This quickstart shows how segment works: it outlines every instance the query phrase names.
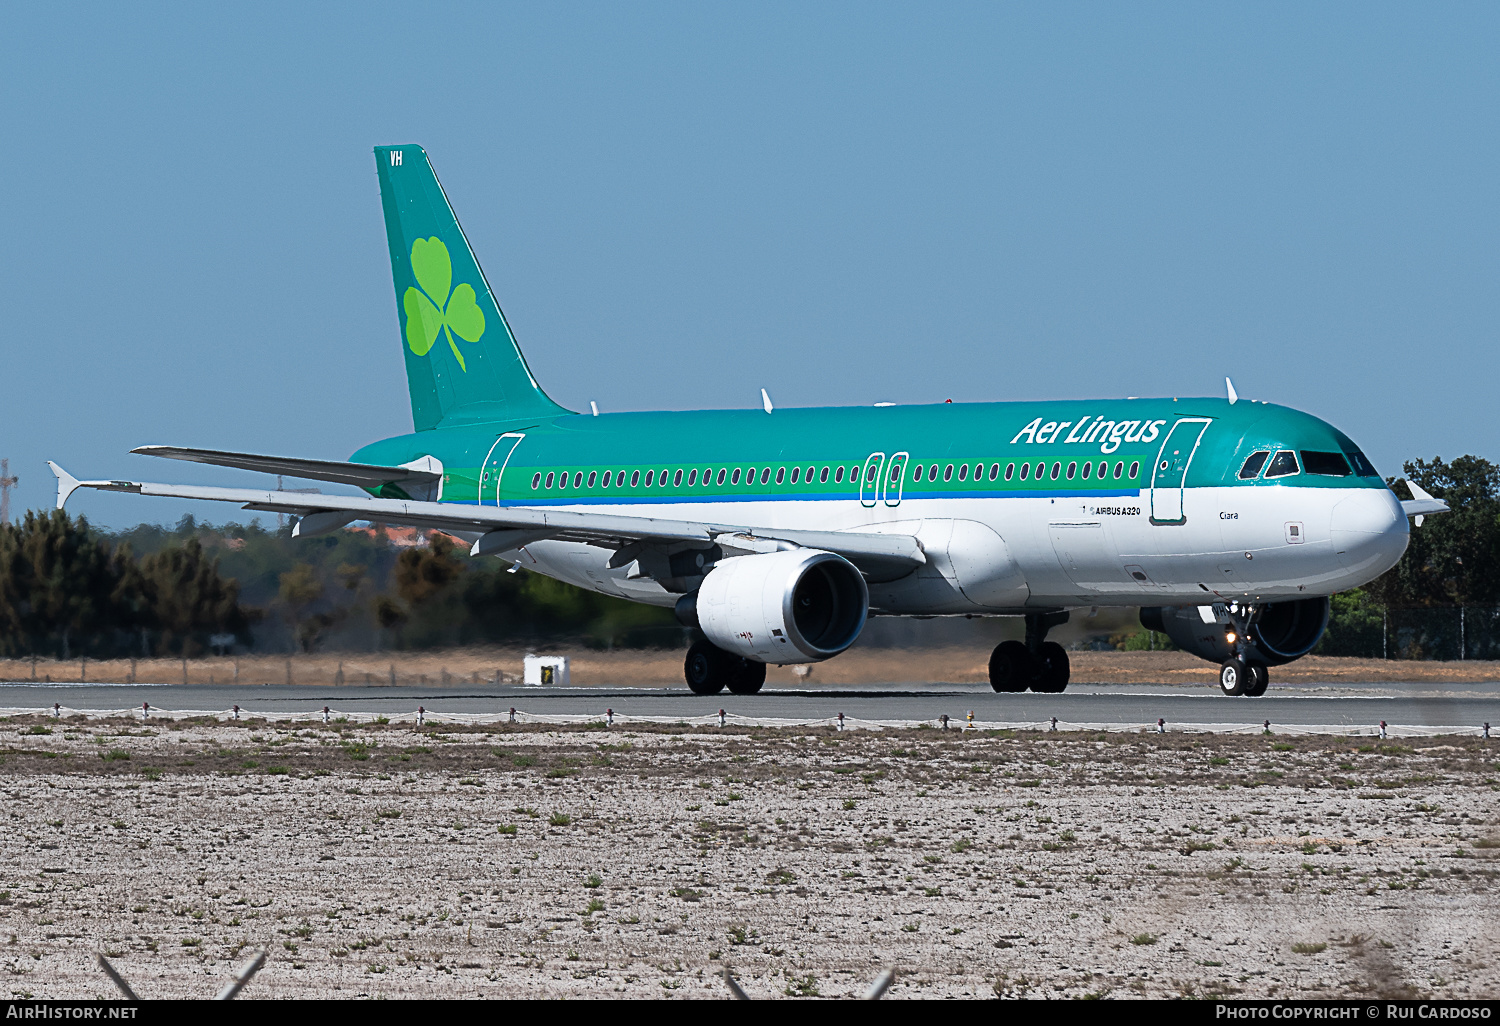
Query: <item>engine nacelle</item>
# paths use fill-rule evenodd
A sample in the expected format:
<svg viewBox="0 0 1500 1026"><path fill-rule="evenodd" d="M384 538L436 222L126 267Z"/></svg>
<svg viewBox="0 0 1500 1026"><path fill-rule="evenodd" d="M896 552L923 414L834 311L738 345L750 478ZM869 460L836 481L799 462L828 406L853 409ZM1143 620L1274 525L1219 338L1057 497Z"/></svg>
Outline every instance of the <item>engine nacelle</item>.
<svg viewBox="0 0 1500 1026"><path fill-rule="evenodd" d="M1279 665L1297 659L1311 651L1322 637L1329 619L1330 603L1327 597L1319 597L1268 604L1262 609L1259 618L1249 628L1250 658L1268 665ZM1211 662L1222 663L1234 655L1225 638L1226 625L1216 622L1205 622L1197 607L1143 607L1140 611L1141 623L1149 629L1164 633L1179 647Z"/></svg>
<svg viewBox="0 0 1500 1026"><path fill-rule="evenodd" d="M851 563L836 554L818 550L800 549L720 559L706 576L699 590L678 603L678 618L701 629L710 642L724 650L757 661L777 664L816 662L841 653L856 640L866 621L869 599L864 577Z"/></svg>

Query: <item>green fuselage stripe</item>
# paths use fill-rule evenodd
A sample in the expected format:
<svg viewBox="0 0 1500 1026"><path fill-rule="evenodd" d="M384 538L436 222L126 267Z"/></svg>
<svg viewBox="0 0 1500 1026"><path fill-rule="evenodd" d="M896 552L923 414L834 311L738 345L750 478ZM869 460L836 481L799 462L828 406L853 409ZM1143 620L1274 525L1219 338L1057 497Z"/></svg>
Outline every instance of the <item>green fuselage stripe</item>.
<svg viewBox="0 0 1500 1026"><path fill-rule="evenodd" d="M1085 462L1090 476L1083 477L1084 464L1076 460L986 461L977 458L960 462L909 460L893 470L889 461L843 462L699 464L507 466L499 501L508 505L574 503L707 502L793 499L807 501L856 498L905 499L1078 495L1136 495L1148 470L1146 453L1124 453ZM479 467L448 472L444 501L495 503L493 480L485 479L482 494Z"/></svg>

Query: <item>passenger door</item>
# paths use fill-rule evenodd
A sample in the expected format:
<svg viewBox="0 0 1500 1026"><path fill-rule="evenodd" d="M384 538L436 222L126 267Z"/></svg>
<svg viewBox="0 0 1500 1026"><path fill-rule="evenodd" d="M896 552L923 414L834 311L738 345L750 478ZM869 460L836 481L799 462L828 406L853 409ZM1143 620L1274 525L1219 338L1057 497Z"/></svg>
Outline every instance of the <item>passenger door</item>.
<svg viewBox="0 0 1500 1026"><path fill-rule="evenodd" d="M524 433L509 432L499 436L491 448L482 467L477 499L479 504L496 506L500 505L500 483L504 470L515 450L524 437Z"/></svg>
<svg viewBox="0 0 1500 1026"><path fill-rule="evenodd" d="M1186 474L1202 435L1212 420L1205 418L1183 418L1176 422L1164 440L1153 467L1151 486L1151 523L1159 525L1173 525L1185 523L1183 496Z"/></svg>

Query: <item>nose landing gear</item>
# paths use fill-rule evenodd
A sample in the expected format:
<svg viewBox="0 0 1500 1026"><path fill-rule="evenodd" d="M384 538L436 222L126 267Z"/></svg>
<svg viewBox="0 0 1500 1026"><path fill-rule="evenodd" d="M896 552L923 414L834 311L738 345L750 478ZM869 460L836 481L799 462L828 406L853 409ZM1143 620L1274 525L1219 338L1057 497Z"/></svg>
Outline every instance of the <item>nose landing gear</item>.
<svg viewBox="0 0 1500 1026"><path fill-rule="evenodd" d="M1047 630L1067 621L1069 614L1064 611L1048 614L1030 614L1026 616L1026 641L1005 641L995 648L989 660L989 677L994 692L1015 693L1031 690L1040 693L1060 693L1065 690L1070 676L1070 666L1066 650L1059 643L1044 641Z"/></svg>
<svg viewBox="0 0 1500 1026"><path fill-rule="evenodd" d="M1249 631L1258 611L1255 606L1230 603L1227 609L1233 625L1225 635L1230 644L1233 655L1221 665L1219 681L1222 692L1227 696L1237 696L1258 697L1264 695L1268 687L1268 667L1263 663L1249 659L1250 649Z"/></svg>
<svg viewBox="0 0 1500 1026"><path fill-rule="evenodd" d="M1243 694L1248 697L1260 697L1266 693L1268 686L1268 667L1260 663L1251 663L1247 665L1251 677L1245 686Z"/></svg>
<svg viewBox="0 0 1500 1026"><path fill-rule="evenodd" d="M1245 685L1250 675L1247 664L1239 658L1232 658L1222 663L1219 679L1221 690L1227 696L1238 696L1245 693Z"/></svg>

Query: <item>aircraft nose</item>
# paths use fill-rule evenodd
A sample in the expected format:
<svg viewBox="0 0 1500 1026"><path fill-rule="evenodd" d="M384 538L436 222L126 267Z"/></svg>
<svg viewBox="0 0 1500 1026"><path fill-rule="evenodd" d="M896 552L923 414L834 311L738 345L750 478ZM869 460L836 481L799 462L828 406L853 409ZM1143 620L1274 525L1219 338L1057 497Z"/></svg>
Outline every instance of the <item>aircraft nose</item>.
<svg viewBox="0 0 1500 1026"><path fill-rule="evenodd" d="M1335 503L1331 512L1330 535L1341 563L1350 570L1364 575L1366 581L1391 568L1402 556L1409 540L1408 523L1397 499L1390 489L1353 489Z"/></svg>

